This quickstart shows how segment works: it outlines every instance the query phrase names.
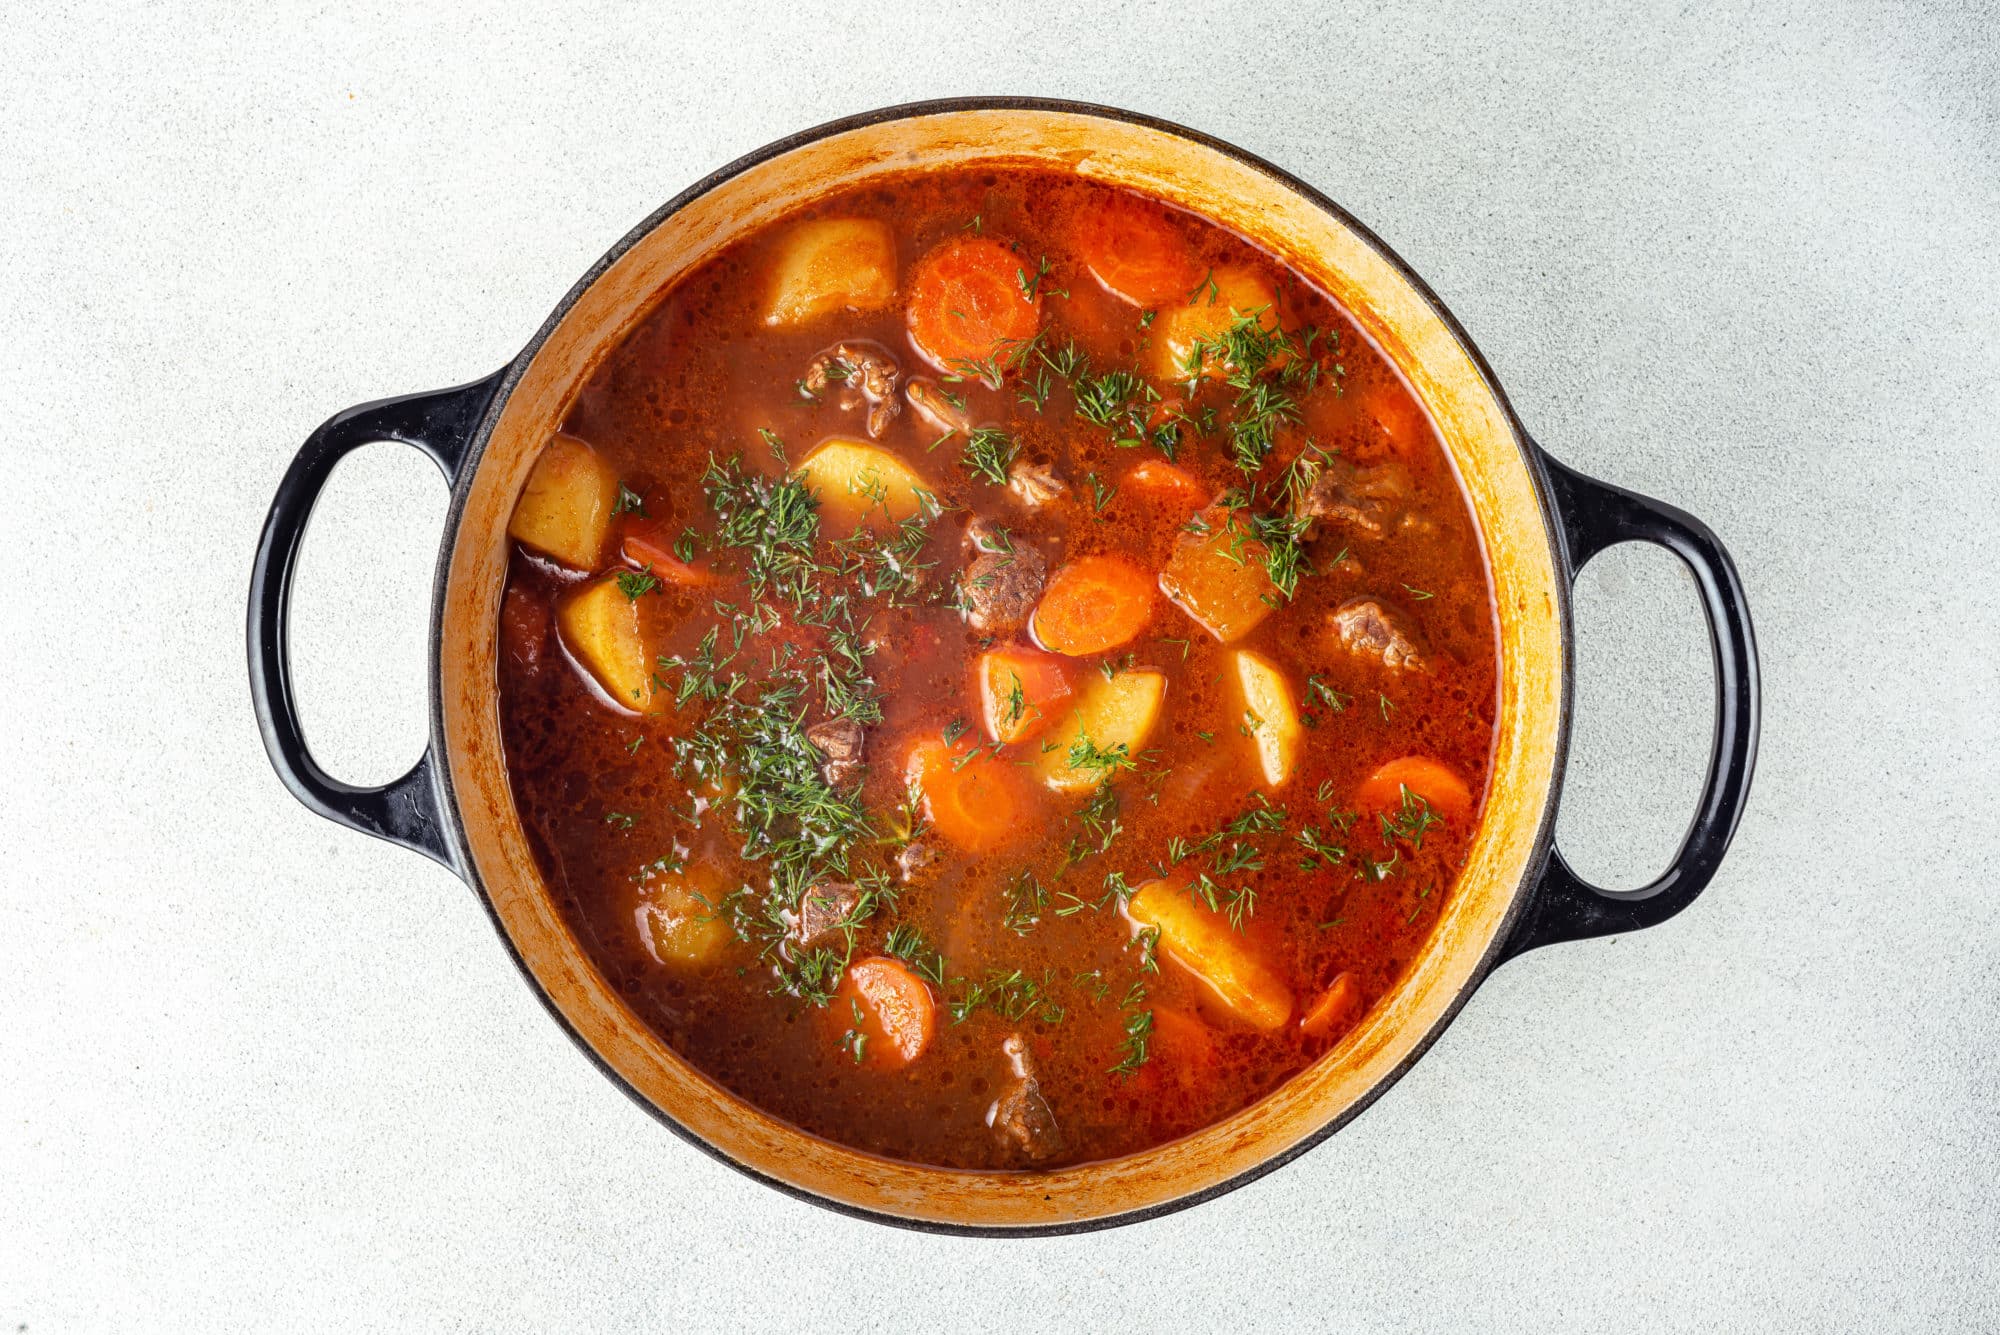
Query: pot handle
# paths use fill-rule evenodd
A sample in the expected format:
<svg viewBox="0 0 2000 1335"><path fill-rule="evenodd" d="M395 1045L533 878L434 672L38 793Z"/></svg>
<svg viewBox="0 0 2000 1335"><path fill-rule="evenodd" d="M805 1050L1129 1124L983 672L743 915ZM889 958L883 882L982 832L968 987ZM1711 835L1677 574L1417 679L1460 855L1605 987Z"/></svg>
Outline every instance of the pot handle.
<svg viewBox="0 0 2000 1335"><path fill-rule="evenodd" d="M355 448L384 440L412 445L430 458L453 484L464 452L496 391L502 372L487 378L454 388L375 401L341 411L318 428L298 451L279 486L258 543L251 576L248 611L248 665L253 705L269 759L286 788L307 808L338 823L416 851L459 872L442 816L443 803L437 758L431 746L408 772L382 786L355 786L333 778L311 757L297 713L289 662L289 602L298 553L314 507L337 463Z"/></svg>
<svg viewBox="0 0 2000 1335"><path fill-rule="evenodd" d="M1577 574L1599 551L1627 541L1649 541L1678 555L1694 575L1710 634L1717 693L1715 729L1705 784L1692 824L1667 869L1648 886L1628 891L1605 890L1580 879L1554 846L1527 910L1500 957L1504 960L1549 943L1608 935L1658 925L1687 907L1711 881L1732 839L1748 798L1758 739L1760 702L1756 648L1744 591L1729 554L1708 527L1680 509L1577 473L1535 446L1547 474L1564 542L1564 577L1573 584Z"/></svg>

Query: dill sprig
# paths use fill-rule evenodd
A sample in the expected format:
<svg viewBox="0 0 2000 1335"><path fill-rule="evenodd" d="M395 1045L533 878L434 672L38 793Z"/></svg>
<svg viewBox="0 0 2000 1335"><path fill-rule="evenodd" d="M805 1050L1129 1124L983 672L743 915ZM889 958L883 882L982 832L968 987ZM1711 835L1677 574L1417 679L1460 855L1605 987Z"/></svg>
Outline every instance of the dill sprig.
<svg viewBox="0 0 2000 1335"><path fill-rule="evenodd" d="M968 471L997 485L1007 485L1008 472L1018 452L1018 444L1012 435L1002 428L989 426L975 429L968 437L962 460Z"/></svg>
<svg viewBox="0 0 2000 1335"><path fill-rule="evenodd" d="M1032 869L1022 868L1010 879L1005 890L1005 907L1002 917L1002 926L1019 935L1026 935L1038 925L1049 903L1050 891Z"/></svg>
<svg viewBox="0 0 2000 1335"><path fill-rule="evenodd" d="M1251 805L1219 829L1194 842L1178 836L1170 837L1167 844L1168 870L1193 860L1206 857L1209 866L1196 872L1188 883L1189 892L1210 910L1225 913L1234 928L1241 930L1246 919L1255 912L1256 888L1246 875L1264 870L1265 854L1260 838L1281 831L1289 820L1287 811L1273 806L1260 792ZM1217 878L1245 877L1227 884Z"/></svg>
<svg viewBox="0 0 2000 1335"><path fill-rule="evenodd" d="M946 987L946 967L943 955L930 944L919 929L909 923L899 923L888 932L883 945L884 952L901 959L922 977L940 989Z"/></svg>
<svg viewBox="0 0 2000 1335"><path fill-rule="evenodd" d="M1394 814L1380 813L1381 834L1384 845L1392 845L1398 842L1405 844L1413 851L1421 850L1425 833L1434 826L1442 824L1442 819L1435 814L1428 800L1405 785L1400 785L1401 803L1399 811Z"/></svg>
<svg viewBox="0 0 2000 1335"><path fill-rule="evenodd" d="M1060 1024L1068 1012L1052 995L1056 977L1052 969L1037 979L1016 968L1008 970L990 969L982 979L976 981L966 978L956 979L958 995L947 1002L947 1010L954 1023L960 1023L982 1007L991 1009L1005 1021L1014 1022L1031 1017L1045 1024Z"/></svg>
<svg viewBox="0 0 2000 1335"><path fill-rule="evenodd" d="M1122 1077L1130 1077L1150 1058L1150 1042L1154 1024L1153 1010L1134 1011L1126 1020L1124 1026L1124 1038L1121 1044L1122 1059L1110 1069L1108 1073Z"/></svg>
<svg viewBox="0 0 2000 1335"><path fill-rule="evenodd" d="M1289 389L1301 385L1309 389L1317 373L1306 369L1315 331L1307 330L1302 343L1296 342L1273 322L1266 325L1267 307L1241 313L1219 337L1196 339L1183 366L1192 391L1208 367L1221 366L1224 383L1237 391L1232 416L1226 427L1231 458L1246 475L1256 475L1272 451L1278 427L1299 420L1299 408Z"/></svg>

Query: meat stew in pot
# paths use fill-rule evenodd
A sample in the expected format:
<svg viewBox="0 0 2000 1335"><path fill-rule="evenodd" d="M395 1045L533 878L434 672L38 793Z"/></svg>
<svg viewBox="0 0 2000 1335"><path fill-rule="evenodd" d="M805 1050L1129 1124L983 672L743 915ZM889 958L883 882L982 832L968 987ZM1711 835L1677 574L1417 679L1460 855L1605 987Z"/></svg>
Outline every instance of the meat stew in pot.
<svg viewBox="0 0 2000 1335"><path fill-rule="evenodd" d="M1498 645L1482 548L1447 455L1418 399L1345 310L1275 256L1207 220L1136 194L1045 169L931 170L826 199L739 239L673 284L594 374L536 463L508 526L514 546L500 620L500 716L516 803L550 887L599 967L666 1044L723 1086L802 1129L872 1153L938 1166L1029 1171L1132 1154L1229 1117L1337 1047L1423 948L1471 843L1492 750Z"/></svg>

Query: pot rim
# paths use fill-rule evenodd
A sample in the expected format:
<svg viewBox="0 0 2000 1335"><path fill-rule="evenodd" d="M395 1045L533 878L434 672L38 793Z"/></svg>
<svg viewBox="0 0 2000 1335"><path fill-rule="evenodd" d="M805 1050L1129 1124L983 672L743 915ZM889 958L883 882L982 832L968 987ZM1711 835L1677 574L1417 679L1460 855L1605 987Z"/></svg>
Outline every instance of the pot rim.
<svg viewBox="0 0 2000 1335"><path fill-rule="evenodd" d="M1556 813L1566 768L1573 703L1572 618L1568 554L1548 469L1483 353L1438 295L1397 252L1344 208L1298 177L1222 139L1162 118L1105 105L1040 97L971 96L906 102L831 120L763 145L715 170L681 191L630 229L570 287L529 341L488 383L490 395L458 461L434 574L430 623L429 704L430 744L445 834L454 867L476 894L503 946L544 1009L602 1074L677 1137L738 1172L785 1195L849 1217L925 1233L983 1237L1041 1237L1093 1232L1172 1215L1245 1186L1293 1161L1348 1125L1400 1080L1440 1037L1506 954L1552 853ZM1501 412L1532 485L1551 563L1557 640L1563 649L1551 775L1528 856L1501 921L1458 991L1391 1069L1319 1128L1225 1179L1157 1203L1101 1216L1049 1224L1004 1225L957 1222L893 1214L834 1199L741 1162L699 1135L649 1098L585 1040L521 953L497 911L473 857L452 775L444 718L443 655L448 579L469 491L506 405L531 361L579 300L613 265L675 214L719 186L779 156L822 139L894 121L981 110L1053 113L1120 123L1175 137L1234 159L1331 216L1377 253L1422 300L1462 349ZM801 1137L821 1139L795 1127Z"/></svg>

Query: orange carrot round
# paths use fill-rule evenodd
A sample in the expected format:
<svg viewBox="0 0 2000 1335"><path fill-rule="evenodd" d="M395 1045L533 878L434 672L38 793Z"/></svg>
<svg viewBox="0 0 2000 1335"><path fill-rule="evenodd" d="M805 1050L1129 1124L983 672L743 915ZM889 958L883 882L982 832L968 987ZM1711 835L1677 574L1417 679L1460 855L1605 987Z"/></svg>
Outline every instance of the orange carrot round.
<svg viewBox="0 0 2000 1335"><path fill-rule="evenodd" d="M1153 577L1130 562L1112 555L1083 557L1060 568L1053 574L1033 615L1032 628L1036 639L1047 649L1073 656L1099 653L1125 643L1139 634L1150 621L1154 610L1155 588Z"/></svg>
<svg viewBox="0 0 2000 1335"><path fill-rule="evenodd" d="M935 1004L926 983L901 962L886 956L868 956L848 965L828 1009L828 1017L856 1063L880 1070L897 1070L911 1063L923 1053L935 1032Z"/></svg>
<svg viewBox="0 0 2000 1335"><path fill-rule="evenodd" d="M628 528L622 539L620 550L625 561L651 573L667 583L693 587L709 586L720 582L718 576L707 568L682 561L675 553L671 544L654 526Z"/></svg>
<svg viewBox="0 0 2000 1335"><path fill-rule="evenodd" d="M1203 504L1207 494L1190 474L1175 465L1159 459L1145 459L1133 467L1127 475L1127 482L1136 487L1175 501L1183 501L1197 507Z"/></svg>
<svg viewBox="0 0 2000 1335"><path fill-rule="evenodd" d="M1141 307L1157 307L1168 302L1185 302L1191 289L1202 279L1202 271L1188 242L1156 206L1121 195L1102 207L1091 208L1077 228L1072 244L1088 270L1112 294Z"/></svg>
<svg viewBox="0 0 2000 1335"><path fill-rule="evenodd" d="M1346 1032L1364 1014L1366 1003L1358 978L1350 972L1342 972L1316 1000L1300 1021L1300 1031L1310 1037L1321 1038L1336 1037Z"/></svg>
<svg viewBox="0 0 2000 1335"><path fill-rule="evenodd" d="M1400 385L1391 383L1377 386L1363 397L1361 410L1398 454L1409 458L1426 449L1432 433L1428 419L1410 392Z"/></svg>
<svg viewBox="0 0 2000 1335"><path fill-rule="evenodd" d="M1426 756L1408 756L1385 763L1364 781L1355 796L1356 805L1365 811L1392 811L1401 807L1403 787L1425 800L1437 814L1451 821L1462 823L1469 819L1474 805L1473 797L1466 784L1453 769L1439 761Z"/></svg>
<svg viewBox="0 0 2000 1335"><path fill-rule="evenodd" d="M943 370L966 372L972 364L983 363L1035 335L1040 323L1040 293L1027 295L1037 265L999 242L986 237L961 235L932 248L916 265L909 288L906 325L919 351Z"/></svg>
<svg viewBox="0 0 2000 1335"><path fill-rule="evenodd" d="M1169 1005L1156 1004L1151 1007L1151 1027L1149 1037L1149 1061L1140 1068L1135 1084L1143 1097L1157 1097L1168 1090L1178 1090L1182 1096L1194 1094L1210 1084L1216 1077L1217 1057L1215 1036L1207 1024L1188 1012Z"/></svg>
<svg viewBox="0 0 2000 1335"><path fill-rule="evenodd" d="M1022 831L1028 806L1026 784L1019 769L973 747L963 738L954 746L932 736L916 743L910 750L905 769L906 781L921 791L924 816L934 830L954 846L971 853L985 853L1003 845Z"/></svg>

